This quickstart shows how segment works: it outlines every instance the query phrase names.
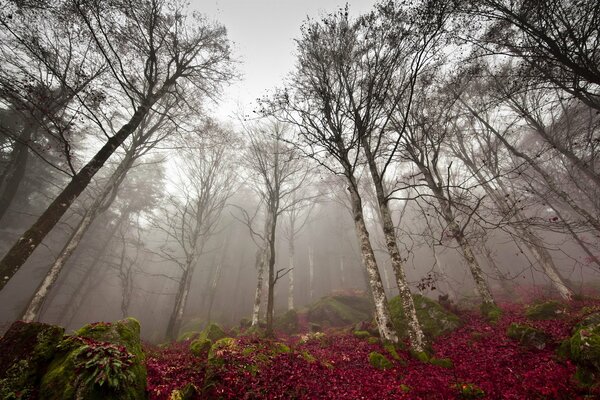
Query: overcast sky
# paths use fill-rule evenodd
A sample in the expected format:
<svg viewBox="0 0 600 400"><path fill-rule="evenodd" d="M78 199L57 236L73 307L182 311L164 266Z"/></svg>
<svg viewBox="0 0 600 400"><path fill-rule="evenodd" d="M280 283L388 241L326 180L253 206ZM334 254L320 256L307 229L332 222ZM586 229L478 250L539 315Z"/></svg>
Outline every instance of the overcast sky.
<svg viewBox="0 0 600 400"><path fill-rule="evenodd" d="M307 16L316 17L344 6L347 1L341 0L192 0L192 7L217 20L227 27L229 38L235 43L234 52L236 58L240 60L239 70L243 76L241 81L235 83L225 91L223 100L215 111L215 115L222 119L232 117L234 112L240 107L248 113L253 109L252 103L266 91L280 85L281 81L294 65L295 45L293 39L299 37L300 27ZM351 14L356 15L369 10L376 0L354 0L348 2Z"/></svg>

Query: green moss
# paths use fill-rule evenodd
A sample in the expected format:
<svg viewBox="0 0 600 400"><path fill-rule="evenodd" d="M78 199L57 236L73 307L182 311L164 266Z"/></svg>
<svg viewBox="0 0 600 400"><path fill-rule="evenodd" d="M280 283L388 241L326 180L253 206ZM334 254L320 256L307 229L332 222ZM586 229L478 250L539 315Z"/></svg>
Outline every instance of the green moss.
<svg viewBox="0 0 600 400"><path fill-rule="evenodd" d="M433 357L429 359L429 363L433 365L439 366L445 368L453 368L453 363L451 359L447 358L437 358Z"/></svg>
<svg viewBox="0 0 600 400"><path fill-rule="evenodd" d="M186 319L182 324L178 332L177 341L181 341L196 338L199 334L205 327L206 323L203 319L199 318L194 318L190 319Z"/></svg>
<svg viewBox="0 0 600 400"><path fill-rule="evenodd" d="M216 365L223 365L223 360L220 356L220 353L224 351L233 351L238 349L238 343L237 339L233 338L222 338L213 343L208 353L208 360L209 364Z"/></svg>
<svg viewBox="0 0 600 400"><path fill-rule="evenodd" d="M42 379L40 393L40 400L47 399L51 400L83 398L92 400L109 398L116 399L139 400L145 398L146 378L145 358L142 349L139 335L140 331L140 326L138 321L132 318L128 318L112 324L108 323L89 324L77 331L75 336L67 338L60 344L60 352L54 359ZM116 370L122 372L102 384L86 378L95 376L95 371L106 364L97 365L93 362L85 367L85 375L81 371L81 364L89 352L101 354L120 354L127 359L131 359L131 365L115 364ZM88 352L85 346L92 346ZM118 347L113 346L123 346L123 351ZM92 338L91 342L85 341Z"/></svg>
<svg viewBox="0 0 600 400"><path fill-rule="evenodd" d="M316 362L316 358L306 350L304 350L299 353L302 358L309 363L314 363Z"/></svg>
<svg viewBox="0 0 600 400"><path fill-rule="evenodd" d="M367 340L368 343L371 344L376 344L380 343L380 339L376 337L369 337Z"/></svg>
<svg viewBox="0 0 600 400"><path fill-rule="evenodd" d="M449 333L461 326L460 320L457 316L446 310L433 300L417 294L413 296L417 316L424 334L430 339ZM405 316L400 297L396 296L389 301L389 308L393 323L400 338L408 338L408 322Z"/></svg>
<svg viewBox="0 0 600 400"><path fill-rule="evenodd" d="M560 303L556 301L547 301L549 302L540 303L532 305L526 308L525 314L527 318L534 320L542 320L553 319L561 317L565 312L564 306Z"/></svg>
<svg viewBox="0 0 600 400"><path fill-rule="evenodd" d="M506 334L508 337L517 341L524 346L536 348L540 350L544 348L551 339L549 335L542 331L531 326L513 323L507 328Z"/></svg>
<svg viewBox="0 0 600 400"><path fill-rule="evenodd" d="M353 335L361 339L363 339L371 337L370 333L367 331L355 331L354 330Z"/></svg>
<svg viewBox="0 0 600 400"><path fill-rule="evenodd" d="M178 336L177 341L179 342L183 341L197 338L200 334L200 332L198 331L187 331L189 332L184 332Z"/></svg>
<svg viewBox="0 0 600 400"><path fill-rule="evenodd" d="M498 322L502 315L502 311L499 307L492 303L482 303L480 307L481 314L490 322L492 323L496 323Z"/></svg>
<svg viewBox="0 0 600 400"><path fill-rule="evenodd" d="M426 363L429 361L430 357L428 353L424 351L418 352L412 351L411 349L410 353L412 357L424 363Z"/></svg>
<svg viewBox="0 0 600 400"><path fill-rule="evenodd" d="M469 399L480 398L485 397L485 392L480 388L474 384L468 383L457 383L451 386L456 390L457 390L458 394L461 398Z"/></svg>
<svg viewBox="0 0 600 400"><path fill-rule="evenodd" d="M371 352L368 357L369 361L370 364L374 367L381 370L386 370L392 368L393 366L392 362L385 357L385 356L380 353L376 352Z"/></svg>
<svg viewBox="0 0 600 400"><path fill-rule="evenodd" d="M200 338L195 340L190 344L190 350L192 354L196 356L200 356L209 351L212 345L212 341L209 339L204 338Z"/></svg>
<svg viewBox="0 0 600 400"><path fill-rule="evenodd" d="M396 347L394 344L388 343L383 346L387 353L395 360L401 365L406 366L407 362L398 354Z"/></svg>
<svg viewBox="0 0 600 400"><path fill-rule="evenodd" d="M410 386L403 384L400 385L400 390L404 393L408 393L413 389Z"/></svg>
<svg viewBox="0 0 600 400"><path fill-rule="evenodd" d="M211 323L203 330L202 330L199 336L199 339L208 339L214 342L220 339L227 337L227 335L219 325L215 323Z"/></svg>
<svg viewBox="0 0 600 400"><path fill-rule="evenodd" d="M64 329L56 326L34 322L28 323L21 321L16 321L0 340L0 399L28 398L35 393L44 372L57 350L57 346L61 341L64 333Z"/></svg>
<svg viewBox="0 0 600 400"><path fill-rule="evenodd" d="M330 296L322 298L318 301L310 306L307 315L309 322L315 323L319 325L334 326L345 326L371 319L373 306L369 299L365 297L355 296Z"/></svg>

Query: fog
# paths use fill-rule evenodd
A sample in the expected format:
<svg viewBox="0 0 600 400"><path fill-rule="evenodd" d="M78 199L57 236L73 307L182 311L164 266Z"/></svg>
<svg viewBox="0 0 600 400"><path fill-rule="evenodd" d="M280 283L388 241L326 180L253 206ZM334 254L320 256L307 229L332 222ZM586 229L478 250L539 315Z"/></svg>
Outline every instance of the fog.
<svg viewBox="0 0 600 400"><path fill-rule="evenodd" d="M376 8L364 21L351 9L334 9L295 28L297 43L289 51L294 60L283 82L266 82L264 96L247 109L226 117L213 111L229 101L218 96L230 82L242 82L225 28L204 18L190 19L181 34L198 52L184 52L173 39L172 50L146 49L136 40L107 34L92 45L81 39L74 48L59 38L100 27L66 20L48 10L59 23L47 25L35 10L21 10L4 23L0 99L1 237L0 334L16 319L38 320L75 330L87 323L134 317L141 322L143 339L155 344L173 339L190 326L200 328L213 321L232 328L244 320L268 325L291 307L299 310L332 293L364 293L373 298L378 320L384 315L384 300L402 294L403 286L434 299L447 295L459 308L522 299L526 295L569 299L600 287L600 249L598 144L599 130L598 81L568 87L556 77L520 76L537 50L506 56L501 49L481 56L459 28L422 31L432 40L422 42L404 26L394 36L386 26L419 10ZM23 46L29 22L45 46L55 48L55 58ZM50 57L66 71L60 78L50 66ZM76 70L65 60L69 54L80 65Z"/></svg>

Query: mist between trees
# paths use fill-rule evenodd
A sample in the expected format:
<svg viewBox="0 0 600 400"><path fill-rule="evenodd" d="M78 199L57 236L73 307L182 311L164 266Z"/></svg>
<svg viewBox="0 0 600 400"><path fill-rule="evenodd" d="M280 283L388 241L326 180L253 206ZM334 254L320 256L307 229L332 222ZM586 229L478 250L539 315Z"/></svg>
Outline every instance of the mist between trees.
<svg viewBox="0 0 600 400"><path fill-rule="evenodd" d="M144 338L157 342L176 337L186 324L213 321L235 326L244 317L253 325L265 323L267 335L273 334L273 316L308 304L331 292L362 290L372 296L380 336L395 342L386 299L399 294L408 319L411 347L422 352L423 334L416 317L411 293L449 296L454 302L481 306L487 313L521 285L569 299L600 284L600 179L598 153L600 142L600 7L596 2L479 0L474 2L431 0L407 4L391 1L378 2L367 15L355 15L346 7L316 19L307 19L299 29L295 52L297 60L285 83L257 102L255 110L232 121L218 120L203 110L237 74L225 27L192 12L180 1L79 1L37 2L0 0L0 252L0 316L5 328L13 319L40 320L75 328L87 322L133 316L141 320Z"/></svg>

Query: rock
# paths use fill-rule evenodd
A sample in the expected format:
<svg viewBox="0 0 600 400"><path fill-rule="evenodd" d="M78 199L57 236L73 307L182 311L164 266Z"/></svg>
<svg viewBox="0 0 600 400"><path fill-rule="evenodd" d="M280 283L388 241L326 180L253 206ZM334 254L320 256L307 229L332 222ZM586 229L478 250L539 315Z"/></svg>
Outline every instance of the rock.
<svg viewBox="0 0 600 400"><path fill-rule="evenodd" d="M214 342L220 339L227 337L227 335L224 331L218 324L214 323L210 323L205 329L200 332L199 339L208 339Z"/></svg>
<svg viewBox="0 0 600 400"><path fill-rule="evenodd" d="M356 337L361 339L365 339L370 337L371 336L369 332L367 331L354 331L353 334Z"/></svg>
<svg viewBox="0 0 600 400"><path fill-rule="evenodd" d="M175 390L172 391L169 397L169 400L191 400L199 394L198 389L192 384L190 383L181 389Z"/></svg>
<svg viewBox="0 0 600 400"><path fill-rule="evenodd" d="M316 323L323 326L336 327L340 327L355 324L362 321L371 319L373 307L372 303L366 296L340 295L336 295L322 298L310 306L307 314L309 322Z"/></svg>
<svg viewBox="0 0 600 400"><path fill-rule="evenodd" d="M25 399L36 398L39 384L56 351L58 345L63 339L64 329L57 326L34 322L29 323L18 321L12 324L0 341L0 399L21 398Z"/></svg>
<svg viewBox="0 0 600 400"><path fill-rule="evenodd" d="M424 334L430 339L449 333L461 326L461 321L457 316L446 310L435 301L421 295L415 294L413 298L418 319ZM396 296L389 301L389 307L393 322L398 334L402 338L408 338L408 325L404 313L400 297Z"/></svg>
<svg viewBox="0 0 600 400"><path fill-rule="evenodd" d="M322 332L322 326L319 324L310 322L308 325L309 329L309 333L313 333Z"/></svg>
<svg viewBox="0 0 600 400"><path fill-rule="evenodd" d="M296 310L292 309L293 310L289 310L282 315L275 318L274 323L274 329L282 332L288 334L298 333L298 316Z"/></svg>
<svg viewBox="0 0 600 400"><path fill-rule="evenodd" d="M510 338L516 340L522 345L540 350L544 349L551 340L550 336L544 332L531 326L514 323L512 323L507 329L506 335Z"/></svg>
<svg viewBox="0 0 600 400"><path fill-rule="evenodd" d="M42 379L40 390L40 399L57 400L85 399L90 400L102 399L137 400L145 399L146 379L145 359L140 340L140 326L138 321L131 317L114 323L96 323L87 325L75 332L74 336L68 336L60 343L57 354Z"/></svg>
<svg viewBox="0 0 600 400"><path fill-rule="evenodd" d="M199 318L194 318L185 321L181 326L179 330L179 334L176 341L182 341L197 338L204 327L206 323L203 319Z"/></svg>
<svg viewBox="0 0 600 400"><path fill-rule="evenodd" d="M528 319L535 320L543 320L559 318L563 316L565 312L565 307L560 303L556 301L547 301L549 302L540 303L532 305L526 308L525 315Z"/></svg>
<svg viewBox="0 0 600 400"><path fill-rule="evenodd" d="M374 367L377 369L384 370L392 368L393 366L392 362L385 357L385 356L380 353L376 352L371 352L368 357L369 359L369 363Z"/></svg>
<svg viewBox="0 0 600 400"><path fill-rule="evenodd" d="M575 377L580 384L584 386L600 386L600 311L589 315L576 325L573 333L571 337L563 342L559 350L563 354L567 355L577 366Z"/></svg>
<svg viewBox="0 0 600 400"><path fill-rule="evenodd" d="M497 306L494 304L484 303L480 305L480 310L482 314L489 322L496 324L502 315L502 310Z"/></svg>
<svg viewBox="0 0 600 400"><path fill-rule="evenodd" d="M190 350L192 354L196 356L200 356L205 353L209 351L212 345L212 341L209 339L204 338L200 338L195 340L190 344Z"/></svg>

